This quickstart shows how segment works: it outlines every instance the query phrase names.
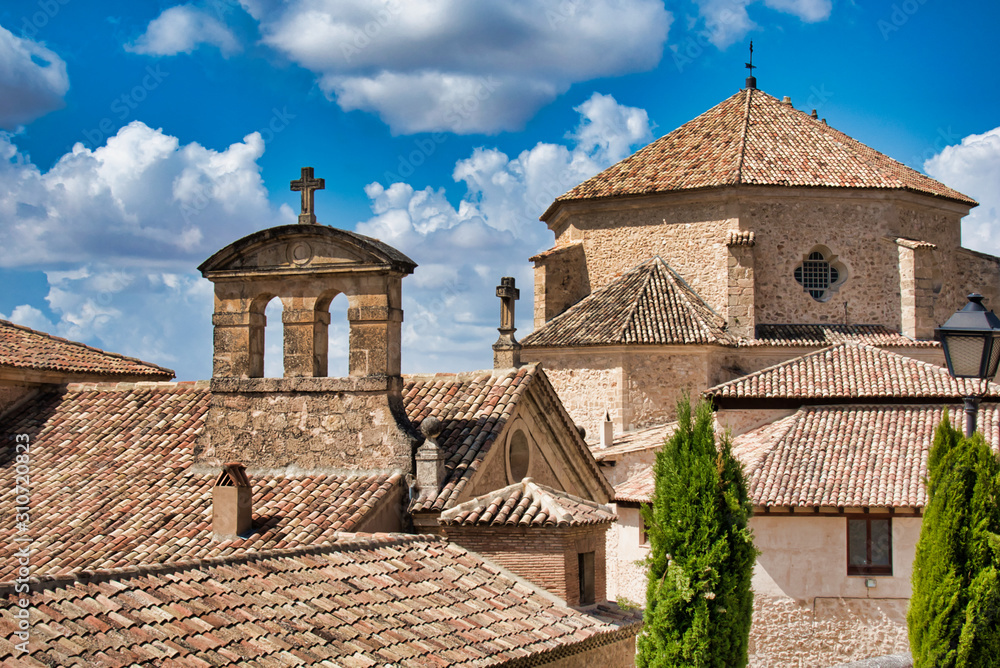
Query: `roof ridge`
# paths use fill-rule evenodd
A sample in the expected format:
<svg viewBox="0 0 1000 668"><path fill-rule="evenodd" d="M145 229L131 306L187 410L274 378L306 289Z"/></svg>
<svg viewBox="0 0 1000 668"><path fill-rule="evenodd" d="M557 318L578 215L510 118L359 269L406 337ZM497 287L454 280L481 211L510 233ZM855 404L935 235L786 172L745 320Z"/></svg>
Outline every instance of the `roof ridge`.
<svg viewBox="0 0 1000 668"><path fill-rule="evenodd" d="M660 260L672 279L679 284L678 287L682 288L680 295L687 303L688 307L704 307L714 316L722 320L722 316L705 300L701 296L694 287L689 284L684 278L657 254L656 258ZM698 299L698 304L694 303L691 299L692 295ZM718 326L722 329L721 321Z"/></svg>
<svg viewBox="0 0 1000 668"><path fill-rule="evenodd" d="M749 125L752 95L754 89L746 89L746 98L740 144L737 150L736 184L741 185L743 180L742 175L743 164L746 152L746 147Z"/></svg>
<svg viewBox="0 0 1000 668"><path fill-rule="evenodd" d="M645 296L649 287L653 275L647 270L641 287L638 292L637 297L633 300L628 312L622 322L621 327L617 334L620 341L624 341L626 332L633 323L640 304ZM643 267L648 264L652 264L652 267L655 272L656 266L656 260L662 261L659 256L655 256L638 266Z"/></svg>
<svg viewBox="0 0 1000 668"><path fill-rule="evenodd" d="M44 589L54 589L64 585L92 583L118 579L130 579L144 576L174 573L208 567L247 564L267 559L354 551L375 547L402 545L421 542L452 544L445 538L431 534L336 532L334 540L316 544L291 548L275 548L256 551L245 550L235 554L161 563L144 563L140 565L104 569L84 570L66 574L32 576L29 580L33 593ZM14 592L15 581L0 582L0 597Z"/></svg>
<svg viewBox="0 0 1000 668"><path fill-rule="evenodd" d="M181 389L210 390L211 380L198 380L196 381L128 381L78 382L65 384L67 392L105 391L109 392L120 391L168 389Z"/></svg>
<svg viewBox="0 0 1000 668"><path fill-rule="evenodd" d="M175 371L143 360L139 358L101 349L87 344L62 337L38 330L6 320L0 319L0 326L9 326L62 343L82 348L111 357L137 363L152 368L171 374L171 376L176 376ZM130 375L123 372L121 375Z"/></svg>

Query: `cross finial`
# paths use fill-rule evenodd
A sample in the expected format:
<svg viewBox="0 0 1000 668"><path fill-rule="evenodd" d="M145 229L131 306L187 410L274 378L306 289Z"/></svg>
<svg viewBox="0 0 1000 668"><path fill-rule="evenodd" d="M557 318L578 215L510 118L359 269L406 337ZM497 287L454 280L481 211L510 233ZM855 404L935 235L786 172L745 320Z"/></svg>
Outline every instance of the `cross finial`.
<svg viewBox="0 0 1000 668"><path fill-rule="evenodd" d="M746 82L746 87L749 89L756 89L756 79L753 75L753 70L758 66L752 65L753 44L751 39L749 48L750 56L750 61L745 63L745 67L750 70L750 76L747 77Z"/></svg>
<svg viewBox="0 0 1000 668"><path fill-rule="evenodd" d="M292 191L301 191L301 212L298 219L299 224L316 224L317 221L314 210L314 191L325 189L325 179L319 178L314 178L314 167L303 167L301 170L301 179L290 181L290 187Z"/></svg>
<svg viewBox="0 0 1000 668"><path fill-rule="evenodd" d="M517 342L513 335L515 331L514 302L519 299L519 290L515 286L515 279L511 277L502 277L500 284L496 289L496 294L501 300L501 325L498 329L500 336L493 346L494 354L494 369L517 367L521 366L520 357L521 344Z"/></svg>

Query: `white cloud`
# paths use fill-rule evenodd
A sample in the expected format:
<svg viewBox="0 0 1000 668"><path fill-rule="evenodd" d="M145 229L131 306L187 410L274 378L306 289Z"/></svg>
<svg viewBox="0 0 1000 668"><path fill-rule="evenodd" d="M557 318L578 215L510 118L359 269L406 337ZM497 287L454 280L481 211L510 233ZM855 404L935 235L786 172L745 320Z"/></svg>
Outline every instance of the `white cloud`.
<svg viewBox="0 0 1000 668"><path fill-rule="evenodd" d="M404 282L404 370L425 372L489 367L492 362L491 343L496 339L500 307L493 292L501 276L514 275L522 292L518 319L519 337L532 331L532 269L526 258L552 244L551 232L537 218L554 199L573 186L628 155L635 146L653 139L646 111L618 104L611 96L596 94L575 109L581 114L580 126L566 136L570 144L540 143L512 158L497 149L478 148L471 156L456 163L453 179L466 185L466 193L456 208L447 201L443 188L416 190L407 183L371 184L365 189L372 201L373 217L355 227L360 233L376 237L404 251L419 264L415 276Z"/></svg>
<svg viewBox="0 0 1000 668"><path fill-rule="evenodd" d="M115 259L124 264L168 263L182 259L187 267L242 235L292 218L289 212L279 212L270 206L256 160L262 155L265 145L257 132L219 152L192 143L184 145L176 138L135 120L108 139L106 145L90 150L79 143L44 174L19 152L9 137L0 136L0 246L9 250L0 256L1 266L39 265L54 262L80 262Z"/></svg>
<svg viewBox="0 0 1000 668"><path fill-rule="evenodd" d="M723 49L740 40L757 27L746 9L759 0L695 0L700 16L703 20L709 41L718 48ZM793 15L806 22L818 22L828 18L832 10L832 0L764 0L764 6L774 10Z"/></svg>
<svg viewBox="0 0 1000 668"><path fill-rule="evenodd" d="M148 25L146 31L131 44L126 45L126 49L135 53L158 56L171 56L180 53L190 53L203 44L214 45L227 57L239 51L241 47L233 32L216 18L210 15L204 10L188 4L167 8Z"/></svg>
<svg viewBox="0 0 1000 668"><path fill-rule="evenodd" d="M963 246L1000 256L1000 190L997 186L1000 182L1000 126L982 134L972 134L962 139L960 144L946 147L939 153L924 163L924 169L928 174L949 186L977 200L980 205L962 220Z"/></svg>
<svg viewBox="0 0 1000 668"><path fill-rule="evenodd" d="M259 23L264 42L294 62L314 72L323 91L345 109L376 112L397 134L444 130L462 133L493 132L518 128L540 108L576 82L650 69L658 63L672 18L658 0L604 0L582 3L560 0L515 0L499 3L470 3L459 0L309 0L292 3L256 0L243 0L243 6Z"/></svg>
<svg viewBox="0 0 1000 668"><path fill-rule="evenodd" d="M32 329L48 333L54 331L55 325L46 317L42 311L28 304L24 304L15 307L9 316L0 313L0 319L10 321Z"/></svg>
<svg viewBox="0 0 1000 668"><path fill-rule="evenodd" d="M21 125L63 106L63 97L69 89L69 82L64 61L52 51L32 40L15 36L0 25L0 128L12 130Z"/></svg>

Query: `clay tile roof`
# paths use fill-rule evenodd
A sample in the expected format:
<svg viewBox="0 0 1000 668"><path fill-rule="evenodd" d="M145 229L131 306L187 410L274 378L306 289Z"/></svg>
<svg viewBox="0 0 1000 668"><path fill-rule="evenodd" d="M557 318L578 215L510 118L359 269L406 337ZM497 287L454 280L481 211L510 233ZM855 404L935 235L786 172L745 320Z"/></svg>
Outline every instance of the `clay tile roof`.
<svg viewBox="0 0 1000 668"><path fill-rule="evenodd" d="M684 344L731 343L723 329L724 321L690 286L659 257L654 257L590 294L528 335L522 342L525 347L639 344Z"/></svg>
<svg viewBox="0 0 1000 668"><path fill-rule="evenodd" d="M206 382L198 383L139 383L70 385L68 390L47 392L0 423L0 434L26 434L30 445L31 495L30 531L33 575L55 575L141 564L169 563L252 550L321 543L332 539L336 532L354 530L372 507L402 484L399 474L252 476L255 531L246 538L221 539L214 537L211 522L211 494L218 472L194 467L194 445L203 428L210 400ZM17 545L12 539L19 529L12 521L0 525L0 581L12 579L18 562L11 556ZM0 467L0 513L14 518L15 466ZM0 441L0 461L13 462L16 441L12 438Z"/></svg>
<svg viewBox="0 0 1000 668"><path fill-rule="evenodd" d="M676 429L677 423L672 422L622 433L615 436L613 443L607 447L602 447L598 444L589 444L592 453L597 461L602 461L616 459L621 455L628 453L650 450L658 450L667 439L671 437Z"/></svg>
<svg viewBox="0 0 1000 668"><path fill-rule="evenodd" d="M655 485L655 481L652 468L647 466L640 469L631 477L627 480L615 486L615 501L622 502L645 503L651 503Z"/></svg>
<svg viewBox="0 0 1000 668"><path fill-rule="evenodd" d="M433 498L418 497L412 506L411 511L439 511L450 506L458 499L468 482L478 469L512 413L519 398L540 373L536 365L528 365L496 374L489 371L458 374L439 374L428 376L404 376L403 399L407 415L416 430L422 420L428 417L435 417L442 421L443 429L437 439L439 445L447 454L446 466L447 476L438 495Z"/></svg>
<svg viewBox="0 0 1000 668"><path fill-rule="evenodd" d="M789 417L740 435L734 439L733 452L744 464L753 503L758 506L829 507L923 507L926 502L927 457L936 428L943 418L946 407L930 405L843 405L803 407ZM996 404L983 404L978 416L979 429L996 452L1000 441L1000 412ZM961 405L947 406L952 417L963 415Z"/></svg>
<svg viewBox="0 0 1000 668"><path fill-rule="evenodd" d="M98 665L112 667L139 665L208 666L453 666L532 665L573 662L573 655L636 635L641 616L606 602L585 611L576 610L460 547L433 536L373 535L341 536L337 543L316 549L278 550L166 567L147 567L42 583L32 597L30 655L16 656L13 642L0 642L0 662L9 665ZM0 612L0 622L7 630L17 628L15 596L8 585Z"/></svg>
<svg viewBox="0 0 1000 668"><path fill-rule="evenodd" d="M762 324L755 327L755 339L750 340L744 339L739 341L739 347L766 346L796 347L801 346L823 346L846 341L855 341L883 347L914 347L925 348L940 347L937 341L911 339L888 327L881 325L849 324Z"/></svg>
<svg viewBox="0 0 1000 668"><path fill-rule="evenodd" d="M174 377L174 371L141 360L113 353L31 329L5 320L0 320L0 367L6 366L15 368L109 376L134 377L151 380L168 380Z"/></svg>
<svg viewBox="0 0 1000 668"><path fill-rule="evenodd" d="M528 477L519 482L469 500L443 512L439 518L439 524L449 526L486 526L563 527L578 526L613 522L617 516L607 507L534 482Z"/></svg>
<svg viewBox="0 0 1000 668"><path fill-rule="evenodd" d="M704 394L717 399L792 399L826 403L831 399L948 399L981 394L985 389L985 396L1000 397L1000 385L973 380L952 378L946 368L857 342L844 342L767 368L705 390Z"/></svg>
<svg viewBox="0 0 1000 668"><path fill-rule="evenodd" d="M975 205L974 200L898 162L759 90L746 88L711 109L562 195L541 217L546 221L562 201L638 195L702 188L742 185L863 188L907 190Z"/></svg>

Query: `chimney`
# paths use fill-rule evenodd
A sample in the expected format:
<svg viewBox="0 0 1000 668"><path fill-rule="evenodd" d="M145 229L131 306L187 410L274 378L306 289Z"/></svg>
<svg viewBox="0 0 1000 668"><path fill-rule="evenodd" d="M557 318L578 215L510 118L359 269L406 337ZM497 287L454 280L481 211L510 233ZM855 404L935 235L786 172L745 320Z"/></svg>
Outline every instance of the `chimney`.
<svg viewBox="0 0 1000 668"><path fill-rule="evenodd" d="M511 277L502 277L500 284L496 289L496 294L501 300L501 325L498 329L500 335L497 341L493 346L494 354L494 369L504 369L521 366L520 356L521 344L517 342L513 335L516 330L515 323L515 301L519 299L519 291L515 286L515 279Z"/></svg>
<svg viewBox="0 0 1000 668"><path fill-rule="evenodd" d="M244 464L237 462L230 462L225 464L213 490L213 531L217 534L229 536L242 535L252 528L252 489Z"/></svg>
<svg viewBox="0 0 1000 668"><path fill-rule="evenodd" d="M813 109L810 115L812 119L817 120L818 120L818 116L817 111L816 109Z"/></svg>
<svg viewBox="0 0 1000 668"><path fill-rule="evenodd" d="M417 450L415 458L416 462L416 483L423 497L432 499L436 497L446 477L446 454L437 442L437 438L443 430L443 426L440 420L434 417L427 417L420 423L420 430L425 438L424 442Z"/></svg>
<svg viewBox="0 0 1000 668"><path fill-rule="evenodd" d="M784 96L781 102L783 104L787 106L792 106L792 102L790 96Z"/></svg>
<svg viewBox="0 0 1000 668"><path fill-rule="evenodd" d="M606 415L605 420L602 425L600 444L602 448L610 447L613 443L614 431L613 422L611 421L609 413L606 410Z"/></svg>

